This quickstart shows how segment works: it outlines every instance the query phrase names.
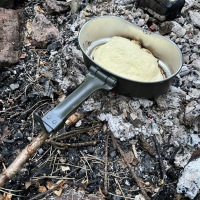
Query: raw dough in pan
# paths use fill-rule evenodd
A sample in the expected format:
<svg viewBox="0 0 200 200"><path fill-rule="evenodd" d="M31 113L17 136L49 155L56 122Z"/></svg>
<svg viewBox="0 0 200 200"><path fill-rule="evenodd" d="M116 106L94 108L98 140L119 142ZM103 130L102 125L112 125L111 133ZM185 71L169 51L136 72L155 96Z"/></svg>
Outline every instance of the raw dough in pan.
<svg viewBox="0 0 200 200"><path fill-rule="evenodd" d="M162 75L158 66L157 60L151 53L151 52L146 49L141 48L137 41L132 41L123 37L119 37L115 36L115 37L111 38L107 43L95 49L93 54L94 60L97 63L101 66L114 73L127 78L134 80L148 82L158 81L163 80L163 75Z"/></svg>

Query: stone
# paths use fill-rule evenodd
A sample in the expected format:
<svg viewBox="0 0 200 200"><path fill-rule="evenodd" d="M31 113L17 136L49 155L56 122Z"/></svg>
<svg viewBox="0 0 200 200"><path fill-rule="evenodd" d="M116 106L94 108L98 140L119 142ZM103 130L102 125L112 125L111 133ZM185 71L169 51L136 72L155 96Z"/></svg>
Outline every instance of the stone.
<svg viewBox="0 0 200 200"><path fill-rule="evenodd" d="M196 11L189 11L189 15L192 21L192 24L197 27L200 28L200 13Z"/></svg>
<svg viewBox="0 0 200 200"><path fill-rule="evenodd" d="M39 148L38 152L40 155L44 153L44 150L41 148Z"/></svg>
<svg viewBox="0 0 200 200"><path fill-rule="evenodd" d="M167 108L167 104L165 99L161 96L160 96L155 99L158 107L160 110L165 110Z"/></svg>
<svg viewBox="0 0 200 200"><path fill-rule="evenodd" d="M79 0L72 0L70 5L71 11L72 14L77 13L80 8L80 4Z"/></svg>
<svg viewBox="0 0 200 200"><path fill-rule="evenodd" d="M190 73L190 71L188 67L186 66L182 66L180 73L181 78L182 77Z"/></svg>
<svg viewBox="0 0 200 200"><path fill-rule="evenodd" d="M191 198L189 199L194 199L198 192L200 188L200 158L197 159L192 161L188 163L184 169L184 170L181 177L180 178L177 185L177 193L183 193L185 196Z"/></svg>
<svg viewBox="0 0 200 200"><path fill-rule="evenodd" d="M162 23L159 25L159 33L162 35L170 33L172 29L172 22L171 21L167 21Z"/></svg>
<svg viewBox="0 0 200 200"><path fill-rule="evenodd" d="M19 88L19 84L17 83L13 84L11 84L10 87L13 91L14 90L18 88Z"/></svg>
<svg viewBox="0 0 200 200"><path fill-rule="evenodd" d="M186 33L186 29L181 26L181 25L174 21L172 21L173 25L172 31L179 37L183 37Z"/></svg>
<svg viewBox="0 0 200 200"><path fill-rule="evenodd" d="M61 36L57 28L48 20L46 18L43 14L37 14L34 19L32 25L32 44L39 48L46 48L49 43L52 43L59 39L61 39Z"/></svg>
<svg viewBox="0 0 200 200"><path fill-rule="evenodd" d="M19 61L18 54L22 46L23 30L22 31L23 18L23 14L21 10L12 10L8 9L0 8L0 57L0 70L4 70L6 68L18 62Z"/></svg>
<svg viewBox="0 0 200 200"><path fill-rule="evenodd" d="M1 0L0 3L0 8L12 9L14 6L14 0L8 0L10 1L6 0Z"/></svg>
<svg viewBox="0 0 200 200"><path fill-rule="evenodd" d="M139 19L138 24L138 26L142 27L145 23L145 20L143 19Z"/></svg>
<svg viewBox="0 0 200 200"><path fill-rule="evenodd" d="M196 70L200 71L200 59L196 60L192 63L192 65Z"/></svg>
<svg viewBox="0 0 200 200"><path fill-rule="evenodd" d="M49 14L56 13L64 12L69 10L70 6L70 3L65 1L48 0L47 0L45 0L45 2L44 6Z"/></svg>

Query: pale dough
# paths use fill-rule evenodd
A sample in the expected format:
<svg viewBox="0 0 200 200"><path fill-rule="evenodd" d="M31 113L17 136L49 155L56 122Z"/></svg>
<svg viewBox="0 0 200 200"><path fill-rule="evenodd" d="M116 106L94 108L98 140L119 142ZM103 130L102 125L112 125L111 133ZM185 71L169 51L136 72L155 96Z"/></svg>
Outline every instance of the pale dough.
<svg viewBox="0 0 200 200"><path fill-rule="evenodd" d="M93 54L94 60L97 63L101 66L114 73L119 75L133 80L142 81L146 82L159 81L163 79L163 77L158 67L157 59L147 50L142 48L135 42L125 38L115 36L115 37L111 38L107 43L95 49Z"/></svg>

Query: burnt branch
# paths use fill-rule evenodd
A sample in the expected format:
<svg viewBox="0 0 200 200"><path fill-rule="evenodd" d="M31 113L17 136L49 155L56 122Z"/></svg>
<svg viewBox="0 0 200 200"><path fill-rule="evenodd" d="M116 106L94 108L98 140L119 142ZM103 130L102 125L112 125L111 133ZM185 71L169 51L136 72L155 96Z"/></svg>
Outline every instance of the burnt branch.
<svg viewBox="0 0 200 200"><path fill-rule="evenodd" d="M108 145L109 135L107 135L106 143L105 148L105 168L104 183L104 192L107 197L108 191L108 187L107 178L107 174L108 160Z"/></svg>

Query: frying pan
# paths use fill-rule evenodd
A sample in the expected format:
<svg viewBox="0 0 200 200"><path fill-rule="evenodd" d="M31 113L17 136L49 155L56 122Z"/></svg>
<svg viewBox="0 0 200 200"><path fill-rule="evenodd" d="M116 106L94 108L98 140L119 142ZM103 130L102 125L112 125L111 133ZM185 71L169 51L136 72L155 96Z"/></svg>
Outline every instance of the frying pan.
<svg viewBox="0 0 200 200"><path fill-rule="evenodd" d="M182 66L182 54L174 42L164 37L145 30L118 17L112 16L104 16L95 18L87 22L80 30L78 38L79 44L82 51L85 64L90 71L86 76L86 80L71 94L51 111L48 112L45 116L41 117L36 113L34 113L34 120L38 122L43 130L49 133L53 131L56 132L63 126L65 121L70 114L85 100L95 91L99 89L103 89L108 91L113 89L122 94L128 96L146 98L150 98L158 96L166 92L169 88L174 77L180 70ZM158 65L165 73L165 77L162 81L150 82L135 81L121 76L111 72L99 65L92 59L92 55L95 48L105 43L114 36L119 36L139 41L143 47L151 51L151 52L158 60Z"/></svg>

